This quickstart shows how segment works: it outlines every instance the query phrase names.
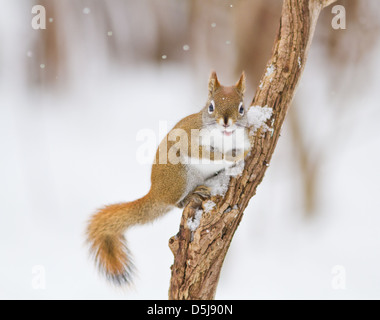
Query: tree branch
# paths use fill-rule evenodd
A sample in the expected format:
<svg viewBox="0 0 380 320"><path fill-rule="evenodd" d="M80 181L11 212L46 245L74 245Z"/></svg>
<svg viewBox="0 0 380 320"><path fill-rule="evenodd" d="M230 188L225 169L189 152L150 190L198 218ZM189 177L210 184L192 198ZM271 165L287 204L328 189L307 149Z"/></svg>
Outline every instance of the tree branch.
<svg viewBox="0 0 380 320"><path fill-rule="evenodd" d="M286 114L302 74L318 17L320 12L324 6L331 4L334 0L284 0L279 29L274 45L271 57L251 105L260 106L267 106L273 109L273 115L267 124L272 130L256 134L254 146L250 154L245 161L244 171L240 177L231 179L229 189L224 197L215 197L211 200L217 205L210 211L204 210L199 226L194 232L187 227L188 218L193 219L200 203L191 202L185 209L182 216L179 233L170 239L169 245L175 257L172 267L172 274L169 292L169 299L214 299L221 268L232 239L250 199L255 195L257 187L261 182L268 166L277 143Z"/></svg>

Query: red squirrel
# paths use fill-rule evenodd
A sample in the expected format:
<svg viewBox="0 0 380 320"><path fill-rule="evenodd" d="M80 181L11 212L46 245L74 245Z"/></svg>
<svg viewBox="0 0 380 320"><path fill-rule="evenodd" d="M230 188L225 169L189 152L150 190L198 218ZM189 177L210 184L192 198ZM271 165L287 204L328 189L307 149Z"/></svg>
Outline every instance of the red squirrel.
<svg viewBox="0 0 380 320"><path fill-rule="evenodd" d="M200 112L190 115L179 121L163 140L158 147L151 172L151 188L145 196L132 202L120 203L106 206L95 213L89 223L87 230L87 239L97 265L102 273L115 284L130 283L133 268L129 251L123 233L131 226L150 222L166 213L175 207L183 208L193 196L197 196L204 200L210 197L212 191L208 181L216 177L225 169L233 166L242 161L251 148L247 112L243 102L245 87L245 76L243 72L238 82L232 86L223 86L219 83L216 73L212 72L208 84L208 97L206 105ZM173 139L173 135L181 139Z"/></svg>

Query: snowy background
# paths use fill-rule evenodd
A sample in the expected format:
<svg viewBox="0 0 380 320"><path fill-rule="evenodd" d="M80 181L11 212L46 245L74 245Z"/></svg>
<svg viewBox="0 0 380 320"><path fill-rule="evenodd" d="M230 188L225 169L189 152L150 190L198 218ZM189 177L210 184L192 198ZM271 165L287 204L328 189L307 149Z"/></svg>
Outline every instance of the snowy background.
<svg viewBox="0 0 380 320"><path fill-rule="evenodd" d="M183 117L202 109L207 97L207 81L211 70L216 70L222 83L228 85L236 82L242 69L246 70L250 82L246 94L246 104L250 102L269 55L280 12L280 1L209 1L93 1L22 1L0 0L0 247L0 299L166 299L173 257L168 247L168 239L178 232L181 211L177 209L152 224L128 230L127 239L138 271L132 288L123 290L114 288L98 275L84 243L86 222L96 209L106 204L137 199L149 190L151 165L139 163L136 154L142 142L135 139L139 130L150 129L159 134L159 121L167 121L170 127ZM327 9L321 18L302 80L271 163L255 197L251 200L229 250L222 272L216 299L380 299L380 125L380 71L377 15L380 9L376 0L341 2L347 9L347 30L333 30L331 8ZM34 4L46 5L47 13L47 30L33 30L31 9ZM246 48L245 36L253 42ZM254 38L247 32L255 29Z"/></svg>

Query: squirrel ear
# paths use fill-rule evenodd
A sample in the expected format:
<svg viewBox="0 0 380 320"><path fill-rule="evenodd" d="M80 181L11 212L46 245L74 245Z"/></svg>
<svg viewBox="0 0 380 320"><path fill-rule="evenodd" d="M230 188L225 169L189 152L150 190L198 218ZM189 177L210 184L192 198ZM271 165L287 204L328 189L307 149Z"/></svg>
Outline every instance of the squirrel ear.
<svg viewBox="0 0 380 320"><path fill-rule="evenodd" d="M220 84L218 80L217 75L215 71L214 70L211 74L208 85L209 92L209 96L211 96L218 87L220 87Z"/></svg>
<svg viewBox="0 0 380 320"><path fill-rule="evenodd" d="M239 80L236 84L235 87L240 91L242 95L244 95L246 84L245 86L246 78L244 71L243 71Z"/></svg>

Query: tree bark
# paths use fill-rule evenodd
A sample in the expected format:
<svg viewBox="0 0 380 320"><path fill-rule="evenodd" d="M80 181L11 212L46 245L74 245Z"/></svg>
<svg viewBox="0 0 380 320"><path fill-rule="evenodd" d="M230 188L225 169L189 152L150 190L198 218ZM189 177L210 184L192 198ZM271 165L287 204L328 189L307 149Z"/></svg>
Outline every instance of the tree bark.
<svg viewBox="0 0 380 320"><path fill-rule="evenodd" d="M287 110L291 102L303 71L316 24L321 9L336 0L284 0L278 33L273 47L272 54L251 105L258 106L267 106L273 109L273 116L266 124L272 129L264 133L259 131L256 135L254 146L245 161L244 171L238 178L231 178L229 189L224 197L215 197L211 199L216 205L211 211L203 213L199 226L195 231L191 231L187 226L188 219L192 219L200 205L194 200L184 209L178 234L170 239L169 245L175 257L172 272L169 294L169 299L188 299L193 300L214 298L222 265L232 239L250 199L255 195L257 186L261 183L277 143Z"/></svg>

